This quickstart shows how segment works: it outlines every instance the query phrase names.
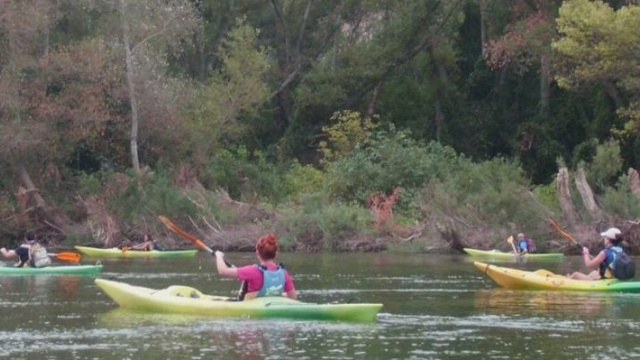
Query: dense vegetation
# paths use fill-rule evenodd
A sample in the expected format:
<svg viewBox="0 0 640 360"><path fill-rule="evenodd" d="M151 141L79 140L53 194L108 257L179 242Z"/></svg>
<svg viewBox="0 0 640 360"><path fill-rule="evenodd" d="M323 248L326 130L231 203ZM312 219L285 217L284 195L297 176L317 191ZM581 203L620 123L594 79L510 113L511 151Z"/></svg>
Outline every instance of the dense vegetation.
<svg viewBox="0 0 640 360"><path fill-rule="evenodd" d="M257 233L276 230L286 248L298 251L408 249L428 250L464 244L485 247L502 246L508 233L524 231L538 239L541 249L566 246L549 228L545 219L556 216L580 236L594 237L599 228L614 224L625 228L640 215L634 168L638 168L640 111L640 5L638 1L542 0L305 0L103 0L90 2L69 0L0 0L0 166L0 239L17 242L30 231L46 241L66 244L95 242L112 247L146 232L162 232L155 216L165 214L208 241L230 248L249 248ZM578 180L564 193L555 177L565 168ZM588 201L591 190L595 204Z"/></svg>

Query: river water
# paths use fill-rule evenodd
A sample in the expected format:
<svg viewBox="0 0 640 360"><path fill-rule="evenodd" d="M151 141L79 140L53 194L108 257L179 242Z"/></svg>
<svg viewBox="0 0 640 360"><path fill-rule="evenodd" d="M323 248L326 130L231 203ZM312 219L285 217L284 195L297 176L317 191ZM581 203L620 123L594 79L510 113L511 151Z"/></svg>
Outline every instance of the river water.
<svg viewBox="0 0 640 360"><path fill-rule="evenodd" d="M301 300L312 302L374 302L385 304L375 323L361 324L310 321L225 319L137 313L120 309L94 285L92 276L0 276L0 358L25 359L223 359L514 359L620 359L640 357L640 294L604 294L506 290L497 288L491 280L475 269L469 257L418 254L281 254L281 259L293 275ZM201 252L192 259L137 259L103 260L104 270L100 276L158 289L177 284L195 287L208 294L234 296L238 282L217 277L212 257ZM544 268L562 273L581 268L581 259L576 257L562 261L504 265L530 269ZM234 264L253 263L252 254L227 254L227 259ZM93 263L96 259L84 258L82 263Z"/></svg>

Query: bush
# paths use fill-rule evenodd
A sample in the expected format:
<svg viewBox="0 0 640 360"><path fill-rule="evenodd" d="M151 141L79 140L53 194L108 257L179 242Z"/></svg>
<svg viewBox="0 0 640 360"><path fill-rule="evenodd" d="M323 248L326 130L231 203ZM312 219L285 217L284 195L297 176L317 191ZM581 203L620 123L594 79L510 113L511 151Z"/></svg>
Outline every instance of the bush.
<svg viewBox="0 0 640 360"><path fill-rule="evenodd" d="M516 161L498 158L480 163L466 163L459 171L453 172L446 178L433 180L425 189L423 195L423 207L433 216L448 216L461 220L470 227L491 227L502 228L507 227L508 231L525 228L542 230L541 225L547 223L539 220L544 219L548 210L539 204L528 189L529 185L523 174L522 169ZM526 230L533 233L534 237L536 230Z"/></svg>
<svg viewBox="0 0 640 360"><path fill-rule="evenodd" d="M369 233L371 228L372 218L369 211L355 204L336 203L330 204L325 202L320 194L302 197L302 204L295 208L284 209L278 226L284 227L282 239L282 247L289 248L296 246L295 242L315 241L320 240L320 244L303 244L317 251L323 250L334 251L344 250L344 241L356 236ZM321 239L308 239L309 229L317 229L320 233Z"/></svg>
<svg viewBox="0 0 640 360"><path fill-rule="evenodd" d="M623 174L620 178L616 186L606 188L605 192L599 202L605 212L621 218L634 219L640 217L640 202L638 196L631 192L628 186L628 176Z"/></svg>
<svg viewBox="0 0 640 360"><path fill-rule="evenodd" d="M263 153L259 151L251 153L243 146L235 150L223 150L211 159L207 167L207 172L215 187L220 187L226 190L232 198L247 202L254 202L259 198L275 204L283 202L286 198L285 183L283 179L285 168L269 161Z"/></svg>
<svg viewBox="0 0 640 360"><path fill-rule="evenodd" d="M411 139L408 132L385 132L379 131L369 138L366 143L356 148L350 155L343 157L328 165L328 190L330 195L335 198L347 202L356 201L362 205L366 205L369 196L376 192L390 193L394 187L399 187L403 190L397 205L397 210L406 213L415 213L416 207L411 207L410 203L416 203L416 197L423 185L434 179L446 177L449 173L456 170L465 157L459 157L454 150L436 142L432 142L426 145Z"/></svg>
<svg viewBox="0 0 640 360"><path fill-rule="evenodd" d="M141 187L136 186L136 182L132 179L127 187L122 191L117 192L108 199L108 205L111 212L121 215L123 219L132 222L136 222L141 220L150 215L161 214L179 214L182 216L193 216L197 213L195 205L186 197L172 184L167 175L162 172L158 172L149 177L148 181Z"/></svg>

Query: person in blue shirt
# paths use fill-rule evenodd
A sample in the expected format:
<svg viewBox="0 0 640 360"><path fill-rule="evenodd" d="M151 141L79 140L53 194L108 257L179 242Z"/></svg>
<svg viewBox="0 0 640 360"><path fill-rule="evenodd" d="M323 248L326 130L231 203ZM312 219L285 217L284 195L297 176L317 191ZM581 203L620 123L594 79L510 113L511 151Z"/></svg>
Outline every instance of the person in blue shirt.
<svg viewBox="0 0 640 360"><path fill-rule="evenodd" d="M580 272L574 272L566 276L572 279L583 280L598 280L604 278L614 278L613 274L611 270L611 266L615 258L614 252L622 252L620 245L623 239L621 231L617 228L613 227L601 233L605 248L592 258L587 247L583 247L583 258L586 268L598 268L587 274Z"/></svg>
<svg viewBox="0 0 640 360"><path fill-rule="evenodd" d="M526 237L524 233L520 233L517 235L516 246L517 250L519 254L529 253L533 252L535 250L533 244L532 240Z"/></svg>

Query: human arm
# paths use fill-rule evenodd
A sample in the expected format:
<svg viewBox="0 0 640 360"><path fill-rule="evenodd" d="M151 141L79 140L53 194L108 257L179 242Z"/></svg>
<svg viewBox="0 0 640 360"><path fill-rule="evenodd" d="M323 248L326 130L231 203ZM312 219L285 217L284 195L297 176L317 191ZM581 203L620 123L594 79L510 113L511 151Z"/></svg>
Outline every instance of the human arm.
<svg viewBox="0 0 640 360"><path fill-rule="evenodd" d="M605 259L606 255L604 251L601 251L597 256L592 258L590 255L589 250L587 247L583 247L583 259L586 267L590 268L594 268L599 266Z"/></svg>
<svg viewBox="0 0 640 360"><path fill-rule="evenodd" d="M228 266L224 259L224 253L220 251L215 251L216 263L218 274L224 277L237 278L238 274L237 268Z"/></svg>
<svg viewBox="0 0 640 360"><path fill-rule="evenodd" d="M16 252L13 250L8 250L4 247L0 248L0 253L6 258L16 258L17 256Z"/></svg>
<svg viewBox="0 0 640 360"><path fill-rule="evenodd" d="M285 273L285 278L284 295L289 298L292 299L296 300L297 298L297 293L292 278L288 272Z"/></svg>

